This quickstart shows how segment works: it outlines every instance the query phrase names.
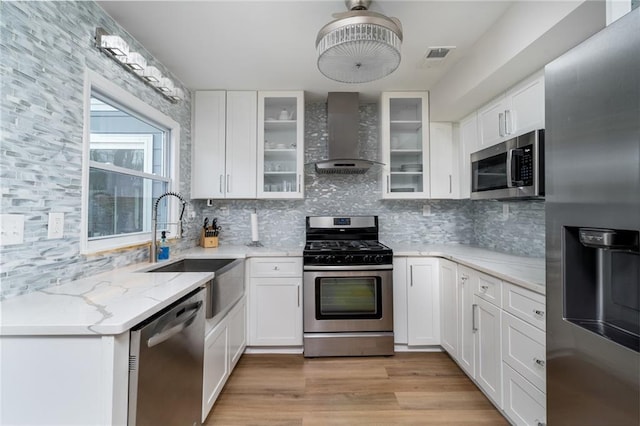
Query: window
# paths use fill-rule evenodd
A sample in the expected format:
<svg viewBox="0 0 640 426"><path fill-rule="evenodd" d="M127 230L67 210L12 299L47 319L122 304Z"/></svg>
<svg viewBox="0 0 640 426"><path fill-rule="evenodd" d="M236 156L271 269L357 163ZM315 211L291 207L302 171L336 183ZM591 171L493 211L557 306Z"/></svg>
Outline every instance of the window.
<svg viewBox="0 0 640 426"><path fill-rule="evenodd" d="M176 162L179 127L174 121L98 76L89 72L86 90L88 99L86 113L83 199L83 252L88 253L111 249L149 241L151 237L152 204L160 195L177 187L175 166ZM158 206L159 230L167 229L170 234L177 229L164 224L175 222L171 213L175 209L168 196Z"/></svg>

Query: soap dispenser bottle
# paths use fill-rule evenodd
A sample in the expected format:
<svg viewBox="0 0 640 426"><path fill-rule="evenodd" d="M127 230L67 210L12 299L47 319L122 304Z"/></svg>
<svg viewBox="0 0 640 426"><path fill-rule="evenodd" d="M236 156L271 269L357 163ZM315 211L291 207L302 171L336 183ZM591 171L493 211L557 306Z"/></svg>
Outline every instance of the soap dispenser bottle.
<svg viewBox="0 0 640 426"><path fill-rule="evenodd" d="M158 261L163 260L168 260L170 255L170 248L167 243L166 238L166 231L162 231L161 233L161 237L160 244L159 244L157 257Z"/></svg>

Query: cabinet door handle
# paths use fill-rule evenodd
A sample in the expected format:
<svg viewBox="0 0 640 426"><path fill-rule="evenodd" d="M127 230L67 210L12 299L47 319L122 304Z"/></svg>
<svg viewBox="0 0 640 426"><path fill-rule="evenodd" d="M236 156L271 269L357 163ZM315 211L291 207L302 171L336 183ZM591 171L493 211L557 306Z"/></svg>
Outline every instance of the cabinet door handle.
<svg viewBox="0 0 640 426"><path fill-rule="evenodd" d="M413 265L410 265L410 287L413 287Z"/></svg>
<svg viewBox="0 0 640 426"><path fill-rule="evenodd" d="M510 110L505 110L504 115L505 113L505 133L506 135L510 135L512 133L511 118L511 114Z"/></svg>
<svg viewBox="0 0 640 426"><path fill-rule="evenodd" d="M487 289L488 291L488 286L486 285L481 285L481 292L486 293Z"/></svg>
<svg viewBox="0 0 640 426"><path fill-rule="evenodd" d="M221 174L220 177L219 181L219 185L220 193L223 194L224 192L224 184L223 186L224 175Z"/></svg>
<svg viewBox="0 0 640 426"><path fill-rule="evenodd" d="M280 270L279 269L279 266L276 265L276 267L275 265L273 269L276 271Z"/></svg>
<svg viewBox="0 0 640 426"><path fill-rule="evenodd" d="M391 176L387 175L387 191L385 192L390 193L390 177Z"/></svg>
<svg viewBox="0 0 640 426"><path fill-rule="evenodd" d="M544 316L544 311L539 310L535 309L533 311L535 315L540 316Z"/></svg>
<svg viewBox="0 0 640 426"><path fill-rule="evenodd" d="M298 284L297 287L297 306L300 307L300 284Z"/></svg>
<svg viewBox="0 0 640 426"><path fill-rule="evenodd" d="M542 367L546 366L545 365L545 361L541 359L535 358L533 358L534 363Z"/></svg>
<svg viewBox="0 0 640 426"><path fill-rule="evenodd" d="M227 180L226 184L227 188L227 193L230 193L231 191L231 183L230 174L227 174Z"/></svg>
<svg viewBox="0 0 640 426"><path fill-rule="evenodd" d="M537 419L535 419L534 422L535 425L538 426L546 426L546 423L541 421Z"/></svg>
<svg viewBox="0 0 640 426"><path fill-rule="evenodd" d="M468 276L467 276L463 274L462 276L461 274L461 279L463 282L467 280L468 278Z"/></svg>
<svg viewBox="0 0 640 426"><path fill-rule="evenodd" d="M478 331L478 329L476 325L476 318L477 304L472 304L472 332L474 332Z"/></svg>
<svg viewBox="0 0 640 426"><path fill-rule="evenodd" d="M504 113L499 113L499 136L501 137L505 136L504 128L505 124Z"/></svg>
<svg viewBox="0 0 640 426"><path fill-rule="evenodd" d="M449 194L453 193L452 192L452 175L449 175Z"/></svg>
<svg viewBox="0 0 640 426"><path fill-rule="evenodd" d="M297 183L298 187L298 192L301 192L301 176L302 175L298 174L298 179Z"/></svg>

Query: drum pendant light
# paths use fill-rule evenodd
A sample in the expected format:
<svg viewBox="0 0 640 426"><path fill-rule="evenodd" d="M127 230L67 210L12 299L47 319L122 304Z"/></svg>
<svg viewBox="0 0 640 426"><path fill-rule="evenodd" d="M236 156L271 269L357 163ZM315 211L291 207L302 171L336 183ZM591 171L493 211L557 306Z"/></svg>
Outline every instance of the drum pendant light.
<svg viewBox="0 0 640 426"><path fill-rule="evenodd" d="M346 4L350 11L333 15L337 19L327 24L319 31L316 41L316 46L318 57L317 65L321 73L332 80L348 83L361 83L373 81L384 77L392 73L399 65L401 59L402 29L401 24L397 18L390 18L378 13L367 10L371 0L347 0Z"/></svg>

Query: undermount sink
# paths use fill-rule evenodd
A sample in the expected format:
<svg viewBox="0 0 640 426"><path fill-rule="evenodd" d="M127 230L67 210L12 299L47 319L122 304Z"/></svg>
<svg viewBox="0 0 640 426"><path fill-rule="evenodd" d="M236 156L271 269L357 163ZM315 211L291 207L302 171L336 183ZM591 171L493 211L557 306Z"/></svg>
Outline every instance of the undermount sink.
<svg viewBox="0 0 640 426"><path fill-rule="evenodd" d="M242 261L242 259L184 259L166 264L161 264L145 271L146 272L221 272L222 269L236 261Z"/></svg>

